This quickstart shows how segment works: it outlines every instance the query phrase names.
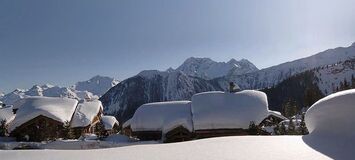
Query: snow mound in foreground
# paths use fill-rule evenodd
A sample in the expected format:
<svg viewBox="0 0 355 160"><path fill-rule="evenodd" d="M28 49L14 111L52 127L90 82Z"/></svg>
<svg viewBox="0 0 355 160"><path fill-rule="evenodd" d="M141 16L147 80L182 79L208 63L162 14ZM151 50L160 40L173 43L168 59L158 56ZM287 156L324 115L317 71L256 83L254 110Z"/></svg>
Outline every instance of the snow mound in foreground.
<svg viewBox="0 0 355 160"><path fill-rule="evenodd" d="M307 127L311 135L324 136L334 136L354 138L355 136L355 121L354 117L355 109L355 89L352 89L332 94L318 101L307 110L306 114L305 119Z"/></svg>
<svg viewBox="0 0 355 160"><path fill-rule="evenodd" d="M269 115L267 97L265 93L259 91L249 90L245 90L240 92L234 93L228 93L217 91L200 93L196 94L192 97L192 111L194 126L194 130L213 129L221 129L240 128L247 129L252 121L257 125Z"/></svg>

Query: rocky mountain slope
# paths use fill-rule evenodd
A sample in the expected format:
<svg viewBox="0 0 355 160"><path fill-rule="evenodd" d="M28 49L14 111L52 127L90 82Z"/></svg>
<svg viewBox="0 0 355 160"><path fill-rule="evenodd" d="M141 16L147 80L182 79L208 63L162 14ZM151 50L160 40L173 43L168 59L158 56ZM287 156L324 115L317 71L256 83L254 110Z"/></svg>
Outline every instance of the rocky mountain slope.
<svg viewBox="0 0 355 160"><path fill-rule="evenodd" d="M322 66L334 64L338 62L343 61L350 59L355 58L355 42L351 46L347 47L339 47L334 49L330 49L319 53L312 56L285 63L250 73L240 75L238 72L234 73L233 72L226 76L227 80L236 82L242 89L260 89L270 87L279 83L291 76L308 70Z"/></svg>
<svg viewBox="0 0 355 160"><path fill-rule="evenodd" d="M124 81L111 89L100 98L105 106L105 112L116 116L121 122L126 120L131 117L139 106L145 103L172 100L189 100L194 93L216 90L227 90L229 82L235 82L243 89L258 89L269 88L268 94L272 97L277 97L270 100L270 108L281 111L284 100L288 97L297 97L293 99L301 106L305 106L303 94L310 89L318 95L318 98L331 93L345 78L348 82L355 72L353 62L355 55L355 43L348 47L341 47L324 51L312 56L260 70L246 60L237 61L233 59L227 63L223 62L215 62L208 58L189 58L179 67L175 70L171 68L165 72L155 71L144 71L137 75ZM284 92L297 92L298 95L289 94L285 99ZM279 84L278 89L274 87Z"/></svg>
<svg viewBox="0 0 355 160"><path fill-rule="evenodd" d="M177 100L186 100L190 99L193 94L206 91L217 90L223 90L218 83L211 80L206 80L201 78L190 76L181 71L175 71L165 72L153 70L149 70L147 71L143 71L137 75L133 77L127 79L121 82L106 93L100 99L105 107L104 111L109 114L115 115L121 122L126 120L132 117L137 108L144 103Z"/></svg>
<svg viewBox="0 0 355 160"><path fill-rule="evenodd" d="M185 62L176 69L177 71L181 71L188 75L203 78L208 80L214 78L226 76L227 74L232 73L236 75L241 75L247 73L253 72L258 70L258 68L253 64L247 60L243 59L239 61L232 59L230 61L226 62L218 62L214 61L209 58L199 58L191 57L184 61Z"/></svg>
<svg viewBox="0 0 355 160"><path fill-rule="evenodd" d="M284 112L284 107L289 103L295 106L300 110L304 107L309 107L318 100L323 97L332 93L343 90L348 89L355 88L355 59L350 59L345 61L341 61L334 64L318 67L292 76L286 79L280 83L272 87L263 89L263 90L268 96L269 108L273 110Z"/></svg>

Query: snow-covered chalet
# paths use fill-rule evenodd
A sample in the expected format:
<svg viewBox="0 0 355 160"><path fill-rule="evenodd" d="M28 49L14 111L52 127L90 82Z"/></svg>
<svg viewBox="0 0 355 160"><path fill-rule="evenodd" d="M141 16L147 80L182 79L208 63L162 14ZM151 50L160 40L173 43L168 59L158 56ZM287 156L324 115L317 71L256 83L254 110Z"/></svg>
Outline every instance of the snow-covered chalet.
<svg viewBox="0 0 355 160"><path fill-rule="evenodd" d="M145 104L138 108L132 118L123 124L122 133L131 136L136 137L142 140L161 140L168 142L184 141L194 138L200 138L235 135L246 135L250 134L250 128L251 124L258 126L262 123L266 122L271 123L277 123L285 119L279 112L271 111L268 108L267 95L261 91L249 90L246 90L234 93L216 91L194 94L191 101L183 101L161 102Z"/></svg>
<svg viewBox="0 0 355 160"><path fill-rule="evenodd" d="M18 140L35 141L51 140L64 137L68 134L67 130L70 128L73 133L72 138L77 138L83 134L88 133L95 133L95 129L97 124L101 123L102 111L102 106L101 102L97 100L87 101L79 101L75 99L66 98L44 97L29 97L20 100L15 103L13 108L16 114L13 120L9 123L8 130L10 132L10 136L16 137Z"/></svg>

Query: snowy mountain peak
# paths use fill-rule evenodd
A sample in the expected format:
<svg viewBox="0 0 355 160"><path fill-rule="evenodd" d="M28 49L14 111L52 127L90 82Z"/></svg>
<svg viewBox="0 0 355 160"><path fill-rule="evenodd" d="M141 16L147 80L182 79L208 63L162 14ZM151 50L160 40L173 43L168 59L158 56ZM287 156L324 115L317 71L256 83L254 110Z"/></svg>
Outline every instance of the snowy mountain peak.
<svg viewBox="0 0 355 160"><path fill-rule="evenodd" d="M211 79L224 76L231 72L231 71L236 72L239 74L244 74L259 70L252 63L247 60L243 59L239 61L232 59L227 62L218 62L214 61L209 58L202 58L190 57L180 66L175 70L181 71L187 74L188 75L202 78L207 79Z"/></svg>
<svg viewBox="0 0 355 160"><path fill-rule="evenodd" d="M92 93L95 95L101 96L102 95L112 87L118 84L119 82L119 81L115 79L110 77L102 76L97 75L86 81L77 82L72 88L78 91L87 91Z"/></svg>

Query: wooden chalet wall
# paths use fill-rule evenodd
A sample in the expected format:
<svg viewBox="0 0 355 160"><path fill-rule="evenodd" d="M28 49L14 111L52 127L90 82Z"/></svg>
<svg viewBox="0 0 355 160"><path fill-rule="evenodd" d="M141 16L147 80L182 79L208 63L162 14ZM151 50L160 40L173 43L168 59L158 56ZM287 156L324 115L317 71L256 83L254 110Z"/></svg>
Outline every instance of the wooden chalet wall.
<svg viewBox="0 0 355 160"><path fill-rule="evenodd" d="M40 115L16 128L14 131L12 131L10 135L14 137L19 141L36 141L55 140L53 139L64 137L65 133L62 132L64 128L63 127L63 123L44 116Z"/></svg>
<svg viewBox="0 0 355 160"><path fill-rule="evenodd" d="M194 137L198 139L203 138L219 137L224 136L236 136L245 135L249 135L249 130L247 129L209 129L207 130L196 130L194 133Z"/></svg>
<svg viewBox="0 0 355 160"><path fill-rule="evenodd" d="M173 142L179 142L191 140L193 138L193 134L188 130L182 126L180 126L170 131L165 134L165 138L164 142L168 143Z"/></svg>
<svg viewBox="0 0 355 160"><path fill-rule="evenodd" d="M154 140L161 140L162 138L162 132L160 131L133 131L132 133L132 137L135 137L143 141Z"/></svg>

